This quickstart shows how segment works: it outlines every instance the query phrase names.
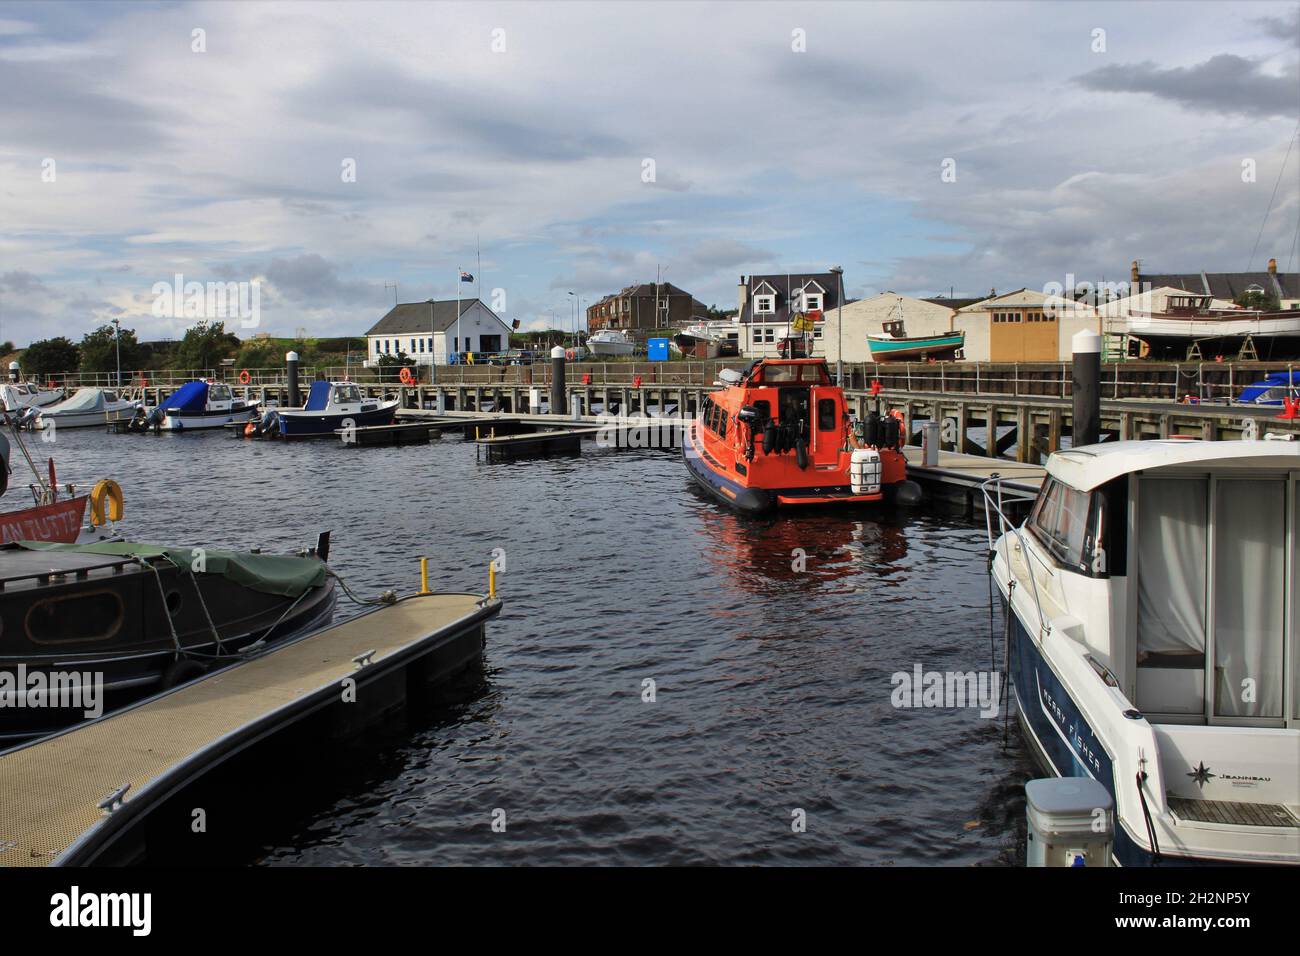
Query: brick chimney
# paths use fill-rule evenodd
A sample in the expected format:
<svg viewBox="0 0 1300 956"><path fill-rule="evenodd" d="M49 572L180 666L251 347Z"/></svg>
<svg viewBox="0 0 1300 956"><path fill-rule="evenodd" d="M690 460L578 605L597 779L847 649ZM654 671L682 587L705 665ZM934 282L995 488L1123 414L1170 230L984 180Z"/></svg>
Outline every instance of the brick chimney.
<svg viewBox="0 0 1300 956"><path fill-rule="evenodd" d="M1132 288L1136 288L1140 282L1140 274L1139 263L1136 259L1131 262L1131 279L1130 283Z"/></svg>
<svg viewBox="0 0 1300 956"><path fill-rule="evenodd" d="M747 301L747 292L746 277L742 274L739 279L738 290L738 316L743 314Z"/></svg>
<svg viewBox="0 0 1300 956"><path fill-rule="evenodd" d="M1267 270L1270 275L1276 276L1277 272L1277 263L1275 258L1269 258L1267 266Z"/></svg>

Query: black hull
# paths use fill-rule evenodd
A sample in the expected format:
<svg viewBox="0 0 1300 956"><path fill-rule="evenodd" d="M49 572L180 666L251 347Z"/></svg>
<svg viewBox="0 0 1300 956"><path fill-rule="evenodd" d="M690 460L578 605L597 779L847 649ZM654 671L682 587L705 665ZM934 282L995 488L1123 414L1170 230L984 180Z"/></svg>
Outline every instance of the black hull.
<svg viewBox="0 0 1300 956"><path fill-rule="evenodd" d="M102 682L97 708L107 714L155 693L238 662L242 651L257 642L278 643L327 625L332 621L337 597L333 579L295 599L253 591L215 575L193 577L168 568L158 578L150 571L120 572L107 579L96 577L4 593L0 598L0 624L10 638L0 659L0 671L15 679L21 667L29 689L37 679L49 685L51 675L83 675L82 680ZM73 701L74 706L18 706L15 698L7 697L0 708L0 746L63 730L88 718L83 700ZM66 601L73 613L79 613L79 602L103 602L118 609L111 636L85 635L50 644L35 631L44 607ZM181 595L174 614L168 615L164 595ZM63 627L63 619L51 618L49 625ZM198 581L204 600L200 602L194 584Z"/></svg>

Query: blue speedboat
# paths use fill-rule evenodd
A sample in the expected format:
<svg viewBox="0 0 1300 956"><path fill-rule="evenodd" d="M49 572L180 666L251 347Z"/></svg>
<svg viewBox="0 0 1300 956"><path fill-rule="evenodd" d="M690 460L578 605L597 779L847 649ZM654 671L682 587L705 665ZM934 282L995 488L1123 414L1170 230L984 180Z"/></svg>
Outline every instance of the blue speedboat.
<svg viewBox="0 0 1300 956"><path fill-rule="evenodd" d="M193 381L185 384L151 411L145 422L146 427L155 426L162 430L183 431L222 427L226 424L248 418L254 409L253 405L244 399L235 397L228 384L204 381Z"/></svg>
<svg viewBox="0 0 1300 956"><path fill-rule="evenodd" d="M355 383L342 382L314 381L311 386L306 405L300 409L279 409L274 413L277 417L280 434L286 437L332 436L341 429L392 424L399 404L396 399L388 401L364 398Z"/></svg>
<svg viewBox="0 0 1300 956"><path fill-rule="evenodd" d="M1300 395L1300 369L1270 373L1262 381L1254 383L1241 391L1236 403L1272 406L1282 406L1284 398L1295 398Z"/></svg>

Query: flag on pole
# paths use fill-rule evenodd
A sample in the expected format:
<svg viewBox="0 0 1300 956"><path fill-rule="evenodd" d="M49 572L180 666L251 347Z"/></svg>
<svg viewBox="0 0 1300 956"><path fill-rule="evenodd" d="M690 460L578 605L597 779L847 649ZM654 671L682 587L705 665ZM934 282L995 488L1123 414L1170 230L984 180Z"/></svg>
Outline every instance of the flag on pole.
<svg viewBox="0 0 1300 956"><path fill-rule="evenodd" d="M474 278L472 274L461 270L459 274L461 282L473 282Z"/></svg>

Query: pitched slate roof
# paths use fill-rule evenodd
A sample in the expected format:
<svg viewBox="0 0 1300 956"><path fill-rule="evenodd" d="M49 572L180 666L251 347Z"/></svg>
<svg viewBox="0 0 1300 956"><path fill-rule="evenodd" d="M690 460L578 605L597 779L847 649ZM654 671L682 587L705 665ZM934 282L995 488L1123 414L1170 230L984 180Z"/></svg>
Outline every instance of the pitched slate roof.
<svg viewBox="0 0 1300 956"><path fill-rule="evenodd" d="M1194 294L1207 295L1226 300L1237 300L1252 286L1260 287L1268 295L1281 299L1300 298L1300 273L1279 273L1275 275L1263 272L1171 274L1140 274L1138 278L1143 287L1158 288L1168 286Z"/></svg>
<svg viewBox="0 0 1300 956"><path fill-rule="evenodd" d="M396 335L426 333L432 331L445 331L457 321L457 299L439 301L427 300L423 302L398 304L364 334L369 335ZM476 304L477 299L462 299L460 303L460 312L462 316ZM431 302L433 307L432 320L430 313Z"/></svg>
<svg viewBox="0 0 1300 956"><path fill-rule="evenodd" d="M754 295L762 284L767 283L776 294L776 314L763 316L761 322L778 324L787 322L789 318L789 304L791 288L798 291L815 282L823 292L823 310L834 308L838 301L839 282L835 273L826 272L822 273L797 273L774 275L751 275L745 283L749 291L737 321L744 322L756 321L752 313Z"/></svg>

